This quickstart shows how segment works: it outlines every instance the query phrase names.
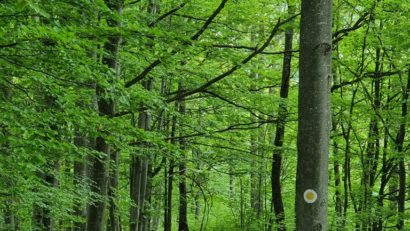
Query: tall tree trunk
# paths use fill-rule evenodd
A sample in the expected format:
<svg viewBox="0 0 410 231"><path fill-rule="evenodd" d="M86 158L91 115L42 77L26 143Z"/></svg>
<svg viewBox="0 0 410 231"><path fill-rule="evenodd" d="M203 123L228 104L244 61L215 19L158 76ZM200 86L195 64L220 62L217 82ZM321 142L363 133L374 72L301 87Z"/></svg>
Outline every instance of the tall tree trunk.
<svg viewBox="0 0 410 231"><path fill-rule="evenodd" d="M189 231L188 225L187 210L187 198L186 175L186 143L185 138L180 138L179 143L181 151L181 154L179 162L179 214L178 227L178 231ZM184 116L186 109L184 99L179 102L179 113ZM182 93L183 89L182 83L180 81L178 91ZM179 131L181 136L183 136L183 130L181 125ZM183 123L178 123L181 124Z"/></svg>
<svg viewBox="0 0 410 231"><path fill-rule="evenodd" d="M166 193L165 208L164 227L164 231L171 231L172 225L172 200L173 186L174 172L175 162L172 156L171 156L169 161L168 170L165 174L166 182ZM171 136L171 137L175 137L176 133L177 119L175 114L172 119ZM175 139L172 139L171 142L173 144L175 143ZM178 103L175 104L178 105Z"/></svg>
<svg viewBox="0 0 410 231"><path fill-rule="evenodd" d="M274 210L277 227L277 230L282 231L286 231L285 218L285 214L281 190L281 174L282 166L283 146L285 130L285 125L288 111L287 108L287 101L289 90L289 84L291 71L291 67L293 35L293 29L291 25L286 31L285 38L285 53L283 58L282 75L280 94L281 100L279 104L279 114L276 125L276 129L274 141L275 148L272 157L271 182L272 195L271 202L271 210ZM294 6L288 2L288 15L294 15ZM272 224L270 220L268 230L271 230Z"/></svg>
<svg viewBox="0 0 410 231"><path fill-rule="evenodd" d="M250 206L253 211L253 215L252 219L259 219L261 208L259 195L259 191L261 186L259 183L260 168L259 167L261 160L258 152L259 148L258 135L260 129L250 130L249 143L250 143L249 150L251 154L255 157L250 162L250 174L249 178L250 182ZM259 35L256 31L255 28L251 28L252 31L250 35L250 42L254 42ZM250 112L249 117L250 115L250 122L255 123L257 119L257 114ZM249 77L255 81L257 81L258 77L258 73L252 71ZM251 88L255 88L253 81L250 86Z"/></svg>
<svg viewBox="0 0 410 231"><path fill-rule="evenodd" d="M108 192L109 212L109 221L107 224L107 231L119 231L120 229L119 216L117 206L117 198L119 170L119 152L117 151L112 151L110 154L110 161L109 182Z"/></svg>
<svg viewBox="0 0 410 231"><path fill-rule="evenodd" d="M167 184L167 192L166 197L165 212L164 231L171 231L172 223L172 198L173 188L174 168L175 162L172 160L171 159L168 167L168 171L166 172Z"/></svg>
<svg viewBox="0 0 410 231"><path fill-rule="evenodd" d="M332 0L302 0L301 28L300 47L300 71L299 102L298 139L297 146L298 152L296 186L296 228L298 231L307 230L328 230L327 223L328 163L328 157L330 122L330 92L331 70L332 30Z"/></svg>
<svg viewBox="0 0 410 231"><path fill-rule="evenodd" d="M77 187L81 187L81 186L86 180L87 171L86 160L86 155L79 160L74 161L74 183ZM77 218L75 222L73 224L73 230L76 231L84 231L86 227L86 223L81 220L85 219L87 214L86 213L86 209L85 205L81 202L76 202L74 206L74 214ZM74 140L74 144L78 147L90 147L92 148L87 138L79 134L77 134Z"/></svg>
<svg viewBox="0 0 410 231"><path fill-rule="evenodd" d="M351 143L350 136L352 129L352 119L355 102L356 92L357 94L357 88L352 90L352 94L349 111L349 115L346 128L342 123L341 125L343 137L345 141L344 159L343 168L343 174L344 172L343 181L343 215L341 218L341 228L344 228L346 221L347 214L349 203L349 196L351 197L353 204L355 213L357 212L357 208L355 200L353 195L351 191L351 155L350 157L351 151Z"/></svg>
<svg viewBox="0 0 410 231"><path fill-rule="evenodd" d="M133 153L131 166L130 193L131 200L133 201L134 205L131 206L130 217L130 231L142 231L144 223L145 208L148 176L149 160L148 153L142 153L141 157ZM140 107L140 111L138 121L138 127L147 131L151 130L151 116L143 104ZM148 79L142 83L144 88L148 91L152 91L152 79ZM148 147L141 147L147 151Z"/></svg>
<svg viewBox="0 0 410 231"><path fill-rule="evenodd" d="M250 144L249 151L254 158L250 161L250 174L249 178L250 182L250 206L253 210L253 214L257 219L258 217L259 206L258 201L258 173L260 170L258 167L260 160L258 153L258 149L257 136L258 129L250 131L250 141L249 139ZM250 118L252 124L256 122L256 117L252 114L250 114Z"/></svg>
<svg viewBox="0 0 410 231"><path fill-rule="evenodd" d="M108 164L110 156L110 146L102 136L96 138L96 150L102 154L94 157L91 160L90 179L92 183L91 191L100 197L97 201L88 205L87 218L87 231L99 231L104 229L104 217L108 187L107 181L109 172L108 170L109 166ZM104 45L104 49L107 53L103 58L103 63L117 73L118 63L117 56L118 50L121 40L121 38L117 36L109 37L108 41ZM100 115L110 117L114 115L114 103L112 99L105 96L107 90L97 83L96 90L98 109ZM105 2L110 10L121 15L123 2L114 0L106 0ZM119 22L114 18L108 18L107 22L110 27L119 27Z"/></svg>
<svg viewBox="0 0 410 231"><path fill-rule="evenodd" d="M371 198L376 176L378 163L380 152L380 141L379 134L378 119L376 115L373 115L370 121L369 127L368 142L364 164L363 169L363 188L364 186L363 195L363 202L362 210L366 215L366 219L362 219L362 229L365 230L372 225L373 221L372 205L373 201ZM376 50L375 75L375 80L373 81L374 91L373 102L373 107L376 114L380 114L381 104L381 82L380 73L381 69L380 64L380 50L378 47Z"/></svg>
<svg viewBox="0 0 410 231"><path fill-rule="evenodd" d="M406 122L408 111L407 107L408 107L407 101L409 97L410 87L410 67L408 73L408 77L406 86L403 90L402 103L402 119L399 130L396 140L397 151L399 152L399 191L398 195L397 200L398 215L397 230L405 230L405 219L404 215L405 211L406 179L405 157L405 153L403 149L403 146L406 133Z"/></svg>

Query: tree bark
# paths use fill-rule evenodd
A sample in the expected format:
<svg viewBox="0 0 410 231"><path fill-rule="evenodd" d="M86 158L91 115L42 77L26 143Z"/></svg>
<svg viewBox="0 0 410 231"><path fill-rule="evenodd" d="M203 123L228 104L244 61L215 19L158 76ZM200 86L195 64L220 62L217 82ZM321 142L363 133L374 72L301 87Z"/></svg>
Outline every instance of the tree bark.
<svg viewBox="0 0 410 231"><path fill-rule="evenodd" d="M291 71L291 67L293 34L293 29L291 25L286 31L285 38L285 51L283 59L282 76L280 94L279 113L278 119L276 125L275 137L273 142L275 147L272 157L271 182L272 195L271 200L271 211L274 211L278 231L286 231L285 214L282 196L281 178L283 147L286 120L288 111L287 108L287 101L289 90L289 84ZM288 15L294 15L294 6L288 3ZM270 221L268 230L271 230L272 222Z"/></svg>
<svg viewBox="0 0 410 231"><path fill-rule="evenodd" d="M406 178L405 157L405 153L403 149L403 146L406 133L406 122L408 111L407 106L407 101L409 97L410 87L410 67L408 73L408 77L406 86L403 90L402 103L402 119L399 130L396 140L397 151L399 152L399 191L398 195L397 200L398 215L397 230L405 230L405 219L404 215L405 211L406 191Z"/></svg>
<svg viewBox="0 0 410 231"><path fill-rule="evenodd" d="M181 153L179 165L179 214L178 227L178 231L189 231L187 213L187 198L186 175L186 142L185 138L180 138L179 142ZM186 109L185 102L182 99L179 103L179 113L184 116ZM179 84L179 92L183 92L182 81ZM181 137L182 137L183 130L181 125L179 130Z"/></svg>
<svg viewBox="0 0 410 231"><path fill-rule="evenodd" d="M117 205L117 195L119 178L119 174L118 170L119 166L119 152L117 151L112 151L110 154L110 160L109 183L108 191L109 213L109 221L107 224L107 231L119 231L120 229L119 215L117 211L118 210Z"/></svg>
<svg viewBox="0 0 410 231"><path fill-rule="evenodd" d="M139 156L134 153L132 157L131 170L131 176L130 195L131 199L135 205L131 205L130 218L130 231L142 231L144 226L144 218L148 176L149 160L148 153L143 153ZM147 131L151 130L151 116L143 104L140 107L140 111L138 121L138 127ZM148 79L142 83L144 88L148 91L152 91L152 79ZM147 149L149 147L142 147L143 149Z"/></svg>
<svg viewBox="0 0 410 231"><path fill-rule="evenodd" d="M81 184L84 184L87 174L86 157L84 157L80 160L76 160L74 163L74 183L77 187L81 187ZM84 204L80 202L76 202L74 206L74 214L77 218L77 219L73 224L73 230L76 231L84 231L86 227L86 223L78 219L83 219L85 220L87 214L86 213L86 209L85 204ZM79 134L77 134L74 140L74 144L78 147L90 147L90 145L87 138Z"/></svg>
<svg viewBox="0 0 410 231"><path fill-rule="evenodd" d="M174 160L171 156L169 162L168 170L165 174L166 182L166 193L165 197L164 226L164 231L171 231L172 225L172 200L173 186L174 172L175 162ZM172 118L171 137L175 137L177 120L175 114ZM176 140L171 140L171 143L174 144Z"/></svg>
<svg viewBox="0 0 410 231"><path fill-rule="evenodd" d="M330 83L331 79L332 21L332 1L328 0L302 0L301 26L300 49L300 68L299 105L298 136L297 147L298 153L296 187L296 230L300 231L305 230L328 230L327 223L328 163L330 120Z"/></svg>
<svg viewBox="0 0 410 231"><path fill-rule="evenodd" d="M108 187L108 181L109 167L108 163L110 156L110 146L106 141L104 137L100 136L96 138L96 151L100 152L102 155L92 157L91 164L90 179L92 183L91 191L100 197L97 201L88 205L87 218L87 231L99 231L104 229L104 217ZM103 63L117 73L118 64L117 55L119 46L121 41L120 37L115 36L113 37L109 37L108 42L104 43L104 48L107 54L103 58ZM105 96L105 89L97 83L96 90L98 109L101 116L111 117L115 114L114 106L114 102L112 99ZM105 3L111 11L121 14L123 2L122 1L106 0ZM110 27L119 27L119 22L113 18L108 18L107 22Z"/></svg>

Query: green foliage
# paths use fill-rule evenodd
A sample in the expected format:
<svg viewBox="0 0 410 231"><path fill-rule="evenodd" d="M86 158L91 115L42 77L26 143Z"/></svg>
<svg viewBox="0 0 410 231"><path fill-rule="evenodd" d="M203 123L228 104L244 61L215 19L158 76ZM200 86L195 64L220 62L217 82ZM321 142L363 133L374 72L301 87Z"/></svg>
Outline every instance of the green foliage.
<svg viewBox="0 0 410 231"><path fill-rule="evenodd" d="M264 230L272 214L270 176L276 122L280 102L285 103L288 110L283 148L282 191L284 198L287 230L294 229L294 200L296 163L298 75L298 18L282 26L270 45L260 54L231 74L201 91L185 98L186 113L180 113L178 106L181 102L167 101L178 94L178 83L183 83L184 89L195 89L239 64L257 47L263 44L280 17L283 22L288 16L287 7L290 2L299 11L299 1L230 1L196 41L191 40L222 1L186 1L186 6L153 25L149 24L185 1L167 0L160 1L158 14L148 12L149 1L125 1L122 14L112 11L103 0L87 1L6 0L0 3L0 228L7 230L35 230L38 225L33 217L40 210L48 212L57 230L70 229L75 221L85 223L85 217L75 212L76 206L108 199L89 191L92 184L88 178L76 175L75 163L89 164L90 157L107 155L95 150L95 139L102 136L112 149L119 152L119 186L114 197L122 227L128 227L130 207L133 203L129 196L129 167L132 155L149 157L152 170L158 170L152 179L152 194L147 206L149 214L159 230L163 224L165 182L170 164L174 160L173 229L177 227L178 195L178 163L185 161L187 166L188 206L189 225L195 230ZM396 226L398 215L407 218L410 213L397 214L397 191L399 184L396 167L402 157L407 162L408 138L404 143L404 151L398 151L397 136L400 125L409 121L401 112L409 62L410 4L399 0L334 2L334 32L352 27L365 13L369 13L360 26L346 34L334 45L333 84L342 86L332 92L333 129L331 138L339 147L331 147L329 192L329 223L332 230L352 230L381 220L384 227ZM279 97L282 69L285 31L292 27L295 34L289 97L285 100ZM116 61L121 64L119 70L113 70L103 62L109 55L106 45L114 37L122 37ZM250 204L253 187L251 173L261 178L259 185L262 201L262 211L258 217ZM162 62L150 71L143 80L151 79L154 87L149 91L139 83L129 87L124 85L141 73L155 60ZM111 117L99 115L97 102L102 98L114 102L116 115ZM380 62L381 81L380 108L375 108L375 63ZM144 109L151 115L152 130L138 128L138 117ZM380 195L383 165L392 164L391 178ZM342 216L335 211L337 193L347 200L346 214ZM370 186L364 179L369 176L370 163L376 162L374 184ZM344 166L348 154L350 185L346 188L343 184L347 177ZM378 134L368 135L372 118L376 123ZM334 168L339 163L340 184L336 185ZM378 155L371 155L369 146L379 144ZM96 97L96 85L104 89L100 99ZM119 27L110 26L108 19L121 22ZM381 56L377 62L376 49L380 49ZM181 148L180 140L186 141L186 147ZM186 153L186 160L181 160L181 153ZM87 141L79 145L78 137ZM110 162L110 171L117 167Z"/></svg>

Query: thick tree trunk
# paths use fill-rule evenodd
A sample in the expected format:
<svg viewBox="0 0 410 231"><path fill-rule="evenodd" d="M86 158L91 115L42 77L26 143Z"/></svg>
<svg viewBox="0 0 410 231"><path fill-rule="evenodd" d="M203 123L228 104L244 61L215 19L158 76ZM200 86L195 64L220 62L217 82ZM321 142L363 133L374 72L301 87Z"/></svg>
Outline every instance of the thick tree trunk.
<svg viewBox="0 0 410 231"><path fill-rule="evenodd" d="M328 163L330 121L330 88L331 74L332 26L332 1L328 0L302 0L300 51L300 66L299 107L298 140L297 145L298 153L296 187L296 230L300 231L311 230L328 230L327 223Z"/></svg>
<svg viewBox="0 0 410 231"><path fill-rule="evenodd" d="M90 179L92 182L91 191L97 195L101 197L95 202L89 204L87 214L87 231L102 231L104 226L104 221L105 201L107 193L107 184L108 170L107 164L109 152L109 146L102 137L97 137L96 142L96 151L103 153L100 157L92 157L91 164ZM99 106L100 110L104 108Z"/></svg>

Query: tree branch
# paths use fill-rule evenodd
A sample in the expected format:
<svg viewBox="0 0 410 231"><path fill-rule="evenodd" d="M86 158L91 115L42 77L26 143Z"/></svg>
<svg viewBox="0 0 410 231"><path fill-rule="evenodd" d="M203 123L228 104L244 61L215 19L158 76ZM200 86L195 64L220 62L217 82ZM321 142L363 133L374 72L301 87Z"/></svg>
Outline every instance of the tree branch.
<svg viewBox="0 0 410 231"><path fill-rule="evenodd" d="M9 44L0 45L0 49L1 48L13 47L19 44L16 42L13 43Z"/></svg>
<svg viewBox="0 0 410 231"><path fill-rule="evenodd" d="M208 94L221 100L229 104L239 108L243 109L247 111L257 118L262 119L258 114L252 111L253 110L242 105L240 105L228 99L221 96L222 95L216 94L217 93L211 91L205 90L203 92ZM267 116L271 116L272 117L271 115L267 115Z"/></svg>
<svg viewBox="0 0 410 231"><path fill-rule="evenodd" d="M222 2L220 4L210 17L208 17L208 18L200 29L196 34L191 37L191 40L195 41L196 40L201 36L211 23L214 18L219 14L224 7L226 3L229 0L222 0Z"/></svg>
<svg viewBox="0 0 410 231"><path fill-rule="evenodd" d="M219 44L215 44L211 46L217 48L223 48L238 49L242 49L255 51L258 48L256 47L247 46L237 45L233 45ZM288 51L284 50L286 51L263 51L259 53L262 54L267 54L271 55L282 54L289 52L299 52L299 50L292 50Z"/></svg>
<svg viewBox="0 0 410 231"><path fill-rule="evenodd" d="M246 123L242 123L231 125L225 128L219 130L207 132L199 132L191 134L181 136L173 137L168 137L164 139L166 140L172 140L184 138L189 138L215 133L221 133L229 131L238 130L247 130L260 128L263 125L269 123L273 123L277 121L276 119L269 119L265 120L260 120L252 122Z"/></svg>
<svg viewBox="0 0 410 231"><path fill-rule="evenodd" d="M401 72L399 71L396 71L392 72L382 72L378 73L372 72L365 73L362 78L355 78L354 80L350 81L341 82L340 84L334 85L331 88L331 92L332 92L340 88L349 85L353 85L351 84L357 83L361 81L366 77L372 78L377 79L375 78L380 78L393 75L398 74Z"/></svg>
<svg viewBox="0 0 410 231"><path fill-rule="evenodd" d="M152 27L153 27L162 20L169 16L173 14L184 7L186 4L187 3L183 3L178 6L165 13L158 18L154 21L152 22L147 26Z"/></svg>
<svg viewBox="0 0 410 231"><path fill-rule="evenodd" d="M333 33L333 44L335 44L342 40L344 36L348 35L349 32L356 30L362 27L366 19L370 14L369 12L365 12L355 23L353 26L339 30Z"/></svg>
<svg viewBox="0 0 410 231"><path fill-rule="evenodd" d="M271 41L278 31L280 27L281 26L292 20L300 14L295 14L282 22L281 23L280 18L270 34L268 38L262 46L250 54L238 64L232 67L232 68L218 76L212 79L206 83L200 86L199 87L183 93L179 96L174 97L167 100L166 102L171 102L177 100L179 100L186 97L197 93L202 92L215 83L230 75L247 63L253 58L260 53L269 45Z"/></svg>
<svg viewBox="0 0 410 231"><path fill-rule="evenodd" d="M208 27L212 21L221 11L225 5L225 3L229 0L222 0L222 1L218 7L206 21L203 25L190 39L193 41L198 40L199 38L204 32ZM128 88L132 86L144 78L157 66L162 63L161 59L165 58L164 57L156 60L149 65L138 75L133 79L129 81L125 84L125 88ZM178 51L174 50L171 52L171 56L175 55Z"/></svg>

